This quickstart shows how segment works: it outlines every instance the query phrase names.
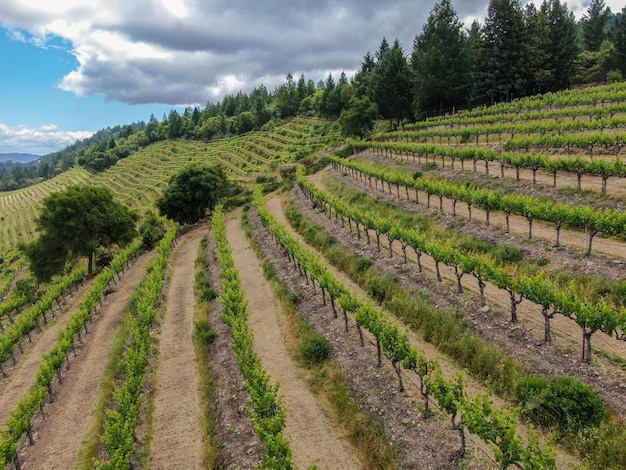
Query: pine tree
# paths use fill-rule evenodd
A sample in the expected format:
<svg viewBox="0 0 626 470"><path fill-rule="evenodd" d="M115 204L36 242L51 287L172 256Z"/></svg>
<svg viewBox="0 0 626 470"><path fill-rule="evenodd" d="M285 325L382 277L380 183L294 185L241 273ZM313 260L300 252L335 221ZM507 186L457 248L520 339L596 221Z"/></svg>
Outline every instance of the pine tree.
<svg viewBox="0 0 626 470"><path fill-rule="evenodd" d="M582 19L582 41L585 49L592 52L599 52L602 43L607 37L605 29L609 13L609 9L605 7L604 0L591 0L586 14Z"/></svg>
<svg viewBox="0 0 626 470"><path fill-rule="evenodd" d="M477 103L492 103L509 100L524 95L527 72L525 60L525 34L523 14L520 4L518 0L491 0L488 9L488 13L483 30L484 42L479 54L474 83L477 87L472 92L473 101ZM485 91L480 91L483 86Z"/></svg>
<svg viewBox="0 0 626 470"><path fill-rule="evenodd" d="M371 79L372 73L376 66L376 62L374 56L368 51L362 60L360 68L353 80L353 84L355 88L356 96L359 98L369 97L371 99L373 96L373 92L371 84Z"/></svg>
<svg viewBox="0 0 626 470"><path fill-rule="evenodd" d="M528 70L526 90L526 94L530 95L549 91L552 81L552 69L550 53L551 47L551 32L548 17L545 11L538 11L533 3L528 3L525 8L524 16L527 35L526 49L525 51Z"/></svg>
<svg viewBox="0 0 626 470"><path fill-rule="evenodd" d="M548 15L547 16L551 31L551 44L550 55L552 62L552 79L550 85L550 90L555 91L569 87L575 72L575 61L578 54L578 49L576 37L576 25L573 13L568 10L567 5L559 0L545 0L540 10Z"/></svg>
<svg viewBox="0 0 626 470"><path fill-rule="evenodd" d="M613 54L612 61L615 68L621 71L623 77L626 76L626 7L624 7L620 15L616 15L615 23L610 32L610 39L613 46Z"/></svg>
<svg viewBox="0 0 626 470"><path fill-rule="evenodd" d="M391 128L394 119L400 120L411 115L411 103L412 99L410 73L408 64L399 41L395 40L391 49L382 47L387 40L383 39L377 64L372 74L372 85L374 100L382 116L389 119Z"/></svg>
<svg viewBox="0 0 626 470"><path fill-rule="evenodd" d="M468 42L463 26L449 0L440 0L433 8L423 28L423 32L415 37L411 63L413 74L417 114L424 117L445 112L466 105L469 95L470 84L469 80L470 64L467 52Z"/></svg>

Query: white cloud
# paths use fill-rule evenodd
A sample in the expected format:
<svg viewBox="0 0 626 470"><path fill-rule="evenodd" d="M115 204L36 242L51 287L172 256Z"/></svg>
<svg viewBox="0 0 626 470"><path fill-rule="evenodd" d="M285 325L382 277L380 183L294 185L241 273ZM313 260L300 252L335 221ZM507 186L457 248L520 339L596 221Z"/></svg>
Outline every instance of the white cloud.
<svg viewBox="0 0 626 470"><path fill-rule="evenodd" d="M99 94L106 99L133 104L156 103L175 106L221 99L224 93L248 91L262 83L271 90L283 81L287 73L318 81L334 70L354 70L367 51L376 51L383 37L400 40L406 54L410 54L415 36L419 33L436 0L319 0L315 2L300 0L135 0L50 0L41 3L27 0L1 0L0 5L0 23L14 31L15 40L23 40L25 32L41 44L52 37L61 37L70 42L78 63L77 68L58 80L61 88L79 95ZM489 0L452 0L460 19L469 24L473 18L483 20ZM569 0L568 5L578 19L586 12L588 0ZM606 0L606 4L615 12L621 11L623 0Z"/></svg>
<svg viewBox="0 0 626 470"><path fill-rule="evenodd" d="M420 30L435 1L391 0L383 2L372 0L320 0L313 2L298 0L150 0L50 0L36 3L29 0L1 0L0 5L0 23L15 30L23 30L43 41L51 37L62 37L70 42L78 63L77 68L58 80L62 89L81 95L99 94L105 98L133 104L156 103L174 106L218 100L226 93L246 92L263 83L270 90L284 81L287 73L318 81L334 70L354 70L367 51L376 51L383 37L400 40L407 54L411 51L413 38ZM456 6L460 17L481 14L486 0L465 0Z"/></svg>
<svg viewBox="0 0 626 470"><path fill-rule="evenodd" d="M60 130L54 125L43 125L37 128L29 128L25 126L13 127L0 123L0 153L29 153L43 155L59 150L74 143L79 139L83 139L91 136L94 132L86 131L73 131L69 132Z"/></svg>

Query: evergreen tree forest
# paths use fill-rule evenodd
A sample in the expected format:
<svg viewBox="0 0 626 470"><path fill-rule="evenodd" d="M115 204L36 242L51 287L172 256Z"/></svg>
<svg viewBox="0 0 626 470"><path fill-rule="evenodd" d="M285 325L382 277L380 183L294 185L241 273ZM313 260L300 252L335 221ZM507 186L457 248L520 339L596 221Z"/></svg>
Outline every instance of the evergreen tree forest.
<svg viewBox="0 0 626 470"><path fill-rule="evenodd" d="M208 141L217 138L241 134L271 126L277 121L298 115L337 119L346 111L346 117L355 115L354 106L376 112L393 127L432 116L567 88L622 80L626 75L626 7L620 12L613 12L600 0L591 0L585 15L578 23L564 1L545 0L538 6L532 3L522 6L521 0L490 0L484 23L475 22L468 28L461 22L451 0L439 0L432 9L421 31L417 32L410 50L395 40L382 39L378 51L366 51L353 77L329 75L316 83L302 74L297 78L288 72L285 82L272 91L261 85L250 92L224 96L221 102L209 103L203 108L190 106L181 113L173 109L159 120L153 115L145 122L106 129L61 151L43 157L35 164L0 168L0 190L18 189L48 178L77 164L93 171L102 171L139 148L154 142L179 138ZM365 138L368 124L358 125L354 137Z"/></svg>

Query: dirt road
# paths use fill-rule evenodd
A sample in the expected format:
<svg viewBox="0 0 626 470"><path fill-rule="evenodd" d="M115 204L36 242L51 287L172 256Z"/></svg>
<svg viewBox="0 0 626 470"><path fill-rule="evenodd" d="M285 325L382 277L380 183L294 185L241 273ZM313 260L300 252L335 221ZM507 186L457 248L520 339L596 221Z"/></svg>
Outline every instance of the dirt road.
<svg viewBox="0 0 626 470"><path fill-rule="evenodd" d="M227 221L227 236L232 248L235 265L239 273L248 305L249 324L254 334L254 346L272 380L280 384L280 393L284 398L287 412L286 431L293 453L294 462L298 468L305 469L314 464L320 469L361 469L354 450L330 423L299 375L297 368L289 357L280 328L281 308L272 294L271 287L263 275L263 271L240 226L240 219L231 215Z"/></svg>
<svg viewBox="0 0 626 470"><path fill-rule="evenodd" d="M153 420L153 436L150 455L151 462L150 469L157 470L183 468L191 470L203 468L203 441L202 406L198 370L193 342L194 314L196 302L194 289L195 263L201 238L206 234L207 226L202 226L184 235L176 247L165 315L161 328Z"/></svg>
<svg viewBox="0 0 626 470"><path fill-rule="evenodd" d="M27 448L22 459L22 469L65 469L76 468L82 440L94 424L94 405L98 396L104 370L112 343L133 291L144 277L146 265L154 256L154 251L140 257L121 278L113 292L106 297L105 304L94 322L89 328L90 333L82 347L78 348L78 356L72 362L70 369L65 372L65 381L56 394L58 399L46 408L46 419L38 431L38 440L35 445Z"/></svg>

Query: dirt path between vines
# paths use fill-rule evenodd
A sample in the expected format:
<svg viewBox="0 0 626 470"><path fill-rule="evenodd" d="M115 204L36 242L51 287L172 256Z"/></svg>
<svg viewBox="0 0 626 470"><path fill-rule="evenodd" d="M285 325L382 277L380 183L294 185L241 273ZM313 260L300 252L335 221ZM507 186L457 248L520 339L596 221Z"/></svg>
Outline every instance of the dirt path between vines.
<svg viewBox="0 0 626 470"><path fill-rule="evenodd" d="M603 234L597 234L594 238L592 244L592 253L600 253L615 258L626 259L626 244L617 238L603 236ZM442 209L444 213L451 214L455 213L459 217L470 220L470 212L466 203L459 201L454 209L452 200L444 197L440 206L439 197L433 195L430 199L430 210ZM584 231L562 228L560 235L560 245L579 248L581 256L587 249L587 236ZM556 232L554 224L538 220L534 220L532 230L532 238L540 238L553 243L556 239ZM523 234L529 234L529 224L525 217L512 214L509 218L509 227L512 233ZM506 228L505 213L498 211L491 211L490 220L491 225ZM486 212L478 207L471 207L471 220L482 223L486 223ZM380 182L375 183L372 177L372 192L383 192L389 194L389 189L387 183L382 184L382 191ZM407 200L407 194L404 187L400 188L399 197L396 185L392 184L391 192L397 199ZM426 207L427 199L427 193L418 190L419 205ZM415 201L415 190L409 188L408 197L409 201ZM371 154L359 154L363 158L369 158Z"/></svg>
<svg viewBox="0 0 626 470"><path fill-rule="evenodd" d="M10 361L5 365L4 370L8 373L8 377L0 379L0 426L4 425L10 413L33 384L40 366L43 354L48 353L57 341L59 333L65 328L71 317L78 309L92 282L87 282L85 286L80 289L78 293L68 296L67 303L61 310L57 310L53 319L48 313L48 326L43 329L41 334L31 333L34 343L24 345L24 355L19 355L19 348L16 354L17 365L13 367Z"/></svg>
<svg viewBox="0 0 626 470"><path fill-rule="evenodd" d="M143 255L124 273L111 294L106 297L103 307L93 323L89 325L89 334L81 347L77 348L78 356L70 359L71 365L64 375L64 382L56 392L56 401L46 407L46 420L36 425L37 442L33 446L26 448L22 460L22 469L65 469L76 468L82 439L94 425L95 419L93 407L98 396L104 370L112 343L133 291L144 277L146 265L154 258L155 251Z"/></svg>
<svg viewBox="0 0 626 470"><path fill-rule="evenodd" d="M387 318L392 322L400 326L403 331L407 331L412 345L416 346L425 352L427 358L437 358L444 376L450 378L461 369L449 357L444 354L434 345L424 340L421 334L407 328L405 324L392 315L388 313ZM280 198L273 197L266 199L267 207L274 217L288 229L293 236L299 239L303 246L307 246L311 251L315 252L291 226L286 218ZM345 274L330 264L326 264L327 269L342 283L362 300L369 298L368 294ZM466 372L464 376L465 391L471 396L487 393L487 388ZM414 401L420 401L419 386L416 379L405 373L406 394L414 397ZM557 462L558 468L571 468L575 466L573 457L558 449L554 449L557 453ZM467 445L473 445L478 453L484 453L484 457L492 458L491 450L486 444L469 436ZM493 403L499 407L506 407L505 402L496 396L492 396ZM524 434L524 427L520 422L519 433ZM310 178L315 179L315 174ZM372 345L374 340L370 339Z"/></svg>
<svg viewBox="0 0 626 470"><path fill-rule="evenodd" d="M150 454L150 468L154 470L181 468L192 470L203 468L203 431L202 408L199 375L193 341L194 321L194 314L196 303L194 288L195 281L195 263L201 238L207 233L207 226L201 226L184 235L177 246L167 299L166 314L161 326L154 406L153 423L153 437Z"/></svg>
<svg viewBox="0 0 626 470"><path fill-rule="evenodd" d="M580 360L581 341L579 328L572 320L557 314L552 320L553 343L547 346L543 341L543 319L540 314L540 308L527 300L518 305L519 326L509 322L509 303L508 294L488 283L485 292L490 311L486 313L481 312L477 296L478 292L476 280L471 276L463 276L462 283L466 293L462 296L456 295L456 282L452 268L440 265L441 274L446 282L439 284L435 279L434 261L428 256L422 256L423 273L418 273L413 257L409 257L409 263L404 266L399 246L395 247L393 260L387 257L388 243L385 236L381 238L382 253L368 255L364 252L362 256L384 258L389 265L388 274L414 280L437 298L439 305L455 305L467 312L468 320L480 335L498 343L502 349L530 367L530 372L548 376L568 374L591 386L622 419L626 419L626 407L624 399L626 372L599 354L594 354L592 366ZM365 239L359 240L339 223L328 221L326 216L312 217L329 232L359 250L367 251ZM592 339L594 348L626 359L626 343L598 332ZM321 175L317 173L309 178L322 188ZM423 280L425 276L431 280Z"/></svg>
<svg viewBox="0 0 626 470"><path fill-rule="evenodd" d="M455 169L470 173L474 172L473 162L467 160L462 166L460 159L454 162L448 157L443 157L444 163L442 166L442 156L437 156L434 161L439 167L449 170ZM478 161L476 165L476 173L483 175L489 175L493 177L501 177L502 173L500 163L495 161L488 162L482 161ZM621 196L626 195L626 178L610 177L607 181L607 194L615 196ZM601 177L594 175L583 175L581 182L581 191L589 190L601 193L602 188ZM557 172L557 188L577 188L577 178L574 174L561 171ZM543 170L537 170L535 177L536 182L543 185L553 187L554 179L552 174ZM528 168L520 168L519 179L533 182L533 177L532 170ZM514 167L505 164L504 173L504 178L516 179L517 175ZM406 161L414 161L413 156L407 156L405 151L400 155L396 155L395 158L400 158ZM376 155L370 151L366 151L359 155L367 155L371 156ZM433 157L426 158L422 157L423 161L433 162Z"/></svg>
<svg viewBox="0 0 626 470"><path fill-rule="evenodd" d="M361 468L355 451L337 429L334 429L299 375L297 368L289 357L280 328L281 309L272 293L271 287L264 277L262 268L240 226L239 210L228 217L226 225L227 236L232 248L235 266L238 271L248 308L249 324L254 336L254 347L261 359L264 368L270 374L272 381L280 384L279 394L283 396L286 409L286 433L290 443L296 468L304 469L314 464L320 469L356 469Z"/></svg>

